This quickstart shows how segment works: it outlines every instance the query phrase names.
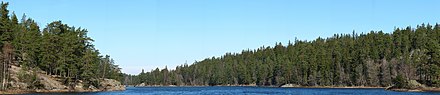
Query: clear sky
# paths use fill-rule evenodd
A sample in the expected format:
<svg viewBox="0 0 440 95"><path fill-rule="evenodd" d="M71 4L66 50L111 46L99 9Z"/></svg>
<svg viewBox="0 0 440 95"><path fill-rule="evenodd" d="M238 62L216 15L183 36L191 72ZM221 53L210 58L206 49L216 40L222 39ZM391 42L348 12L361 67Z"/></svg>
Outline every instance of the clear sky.
<svg viewBox="0 0 440 95"><path fill-rule="evenodd" d="M318 37L329 37L336 33L350 33L354 30L358 33L374 30L382 30L389 33L396 27L414 26L423 23L429 23L434 24L440 21L440 0L315 0L192 0L7 0L10 4L9 9L21 17L23 13L37 21L39 25L43 27L54 20L60 20L67 24L88 29L90 37L94 39L95 46L103 54L109 54L122 69L123 73L138 74L143 69L149 71L157 67L162 68L166 67L173 68L178 65L184 64L187 59L189 65L195 61L214 56L220 56L228 52L239 52L245 49L255 49L261 46L272 46L277 42L285 43L296 38L303 40L312 40Z"/></svg>

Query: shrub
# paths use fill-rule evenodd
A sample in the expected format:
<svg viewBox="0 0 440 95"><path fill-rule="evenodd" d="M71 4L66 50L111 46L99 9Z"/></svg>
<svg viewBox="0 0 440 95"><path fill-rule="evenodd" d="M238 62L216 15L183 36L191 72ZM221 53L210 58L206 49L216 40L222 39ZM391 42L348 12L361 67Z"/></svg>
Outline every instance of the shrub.
<svg viewBox="0 0 440 95"><path fill-rule="evenodd" d="M401 75L397 75L393 80L392 78L392 81L395 87L400 88L406 88L407 86L407 80L402 77Z"/></svg>

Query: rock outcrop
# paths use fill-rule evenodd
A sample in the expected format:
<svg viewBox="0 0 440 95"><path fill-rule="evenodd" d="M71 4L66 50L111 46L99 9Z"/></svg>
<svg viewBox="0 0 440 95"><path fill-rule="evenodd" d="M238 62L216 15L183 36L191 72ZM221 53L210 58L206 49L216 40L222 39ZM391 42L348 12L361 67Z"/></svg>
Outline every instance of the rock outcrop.
<svg viewBox="0 0 440 95"><path fill-rule="evenodd" d="M40 83L44 86L44 90L55 90L68 89L68 87L64 85L60 82L56 80L50 76L45 74L41 74L39 72L37 76L39 83Z"/></svg>
<svg viewBox="0 0 440 95"><path fill-rule="evenodd" d="M409 81L408 82L408 88L413 89L422 88L426 88L426 86L420 83L415 80L411 80Z"/></svg>
<svg viewBox="0 0 440 95"><path fill-rule="evenodd" d="M286 84L279 86L280 87L300 87L300 85L292 84Z"/></svg>
<svg viewBox="0 0 440 95"><path fill-rule="evenodd" d="M11 89L19 93L21 92L19 91L26 92L86 92L107 91L118 91L125 90L125 86L120 83L119 81L112 79L97 79L99 82L99 87L96 87L92 85L85 87L85 83L81 80L77 80L75 84L70 84L74 86L67 86L60 81L64 81L63 77L58 76L54 75L46 75L45 71L37 70L25 70L22 68L14 65L9 69L11 73L11 78L9 83L8 81L8 85L10 85L10 89Z"/></svg>
<svg viewBox="0 0 440 95"><path fill-rule="evenodd" d="M136 85L136 87L141 87L146 86L145 83L141 83L141 84Z"/></svg>
<svg viewBox="0 0 440 95"><path fill-rule="evenodd" d="M401 87L401 88L394 86L387 87L386 90L396 91L403 92L422 92L426 91L433 92L440 92L440 88L430 87L428 87L420 83L415 80L410 80L406 82L408 84L404 86L406 87Z"/></svg>
<svg viewBox="0 0 440 95"><path fill-rule="evenodd" d="M103 86L103 91L120 91L125 90L125 86L120 83L120 82L113 79L103 79L102 83L101 81L100 84L102 88Z"/></svg>

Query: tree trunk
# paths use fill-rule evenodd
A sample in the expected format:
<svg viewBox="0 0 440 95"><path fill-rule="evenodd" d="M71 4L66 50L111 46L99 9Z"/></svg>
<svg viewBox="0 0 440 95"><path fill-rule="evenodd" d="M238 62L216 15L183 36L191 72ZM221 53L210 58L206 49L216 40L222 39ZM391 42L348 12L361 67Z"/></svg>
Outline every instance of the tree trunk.
<svg viewBox="0 0 440 95"><path fill-rule="evenodd" d="M7 62L3 61L3 67L2 76L3 74L2 79L2 86L1 90L5 90L6 74L6 63Z"/></svg>
<svg viewBox="0 0 440 95"><path fill-rule="evenodd" d="M108 66L104 65L107 63L103 63L103 71L102 78L105 78L106 67Z"/></svg>

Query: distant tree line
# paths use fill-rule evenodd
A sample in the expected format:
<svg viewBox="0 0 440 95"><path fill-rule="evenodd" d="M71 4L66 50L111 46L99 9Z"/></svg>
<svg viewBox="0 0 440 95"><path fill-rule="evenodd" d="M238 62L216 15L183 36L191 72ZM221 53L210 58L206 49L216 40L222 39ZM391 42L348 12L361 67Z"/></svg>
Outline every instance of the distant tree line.
<svg viewBox="0 0 440 95"><path fill-rule="evenodd" d="M103 56L94 48L93 41L90 37L87 36L87 30L83 28L78 28L64 24L60 21L55 21L49 24L42 30L40 30L40 26L32 19L23 14L23 16L20 21L14 13L10 14L8 8L7 10L8 3L1 2L0 11L0 45L1 49L0 58L0 72L0 79L1 83L0 88L3 90L7 89L10 76L9 69L11 65L21 66L25 68L36 68L47 72L47 75L52 75L64 78L65 85L75 83L79 80L85 81L86 85L93 84L97 87L97 78L108 78L121 80L122 76L120 69L108 55Z"/></svg>
<svg viewBox="0 0 440 95"><path fill-rule="evenodd" d="M440 67L440 25L427 25L423 24L413 28L409 27L396 29L391 33L385 33L381 31L374 31L358 34L353 31L353 34L337 34L328 38L318 38L312 41L296 40L285 45L278 43L273 47L262 47L255 50L244 50L240 53L227 53L220 57L214 57L205 59L201 61L197 61L191 65L186 64L179 66L172 70L166 68L162 69L157 68L149 72L143 72L138 75L125 75L126 84L135 84L144 83L148 85L246 85L253 84L261 86L277 86L285 84L295 84L305 86L378 86L382 87L392 85L392 81L397 75L408 80L416 80L429 86L439 86Z"/></svg>

